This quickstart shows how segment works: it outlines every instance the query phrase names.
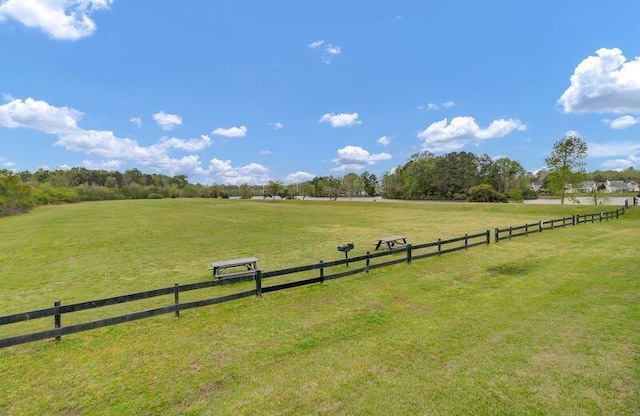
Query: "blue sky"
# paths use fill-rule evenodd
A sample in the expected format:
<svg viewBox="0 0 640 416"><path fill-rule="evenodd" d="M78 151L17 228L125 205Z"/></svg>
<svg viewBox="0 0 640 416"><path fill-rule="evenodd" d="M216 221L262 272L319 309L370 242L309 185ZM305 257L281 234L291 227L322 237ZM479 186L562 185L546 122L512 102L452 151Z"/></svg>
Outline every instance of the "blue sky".
<svg viewBox="0 0 640 416"><path fill-rule="evenodd" d="M81 166L93 169L121 170L136 168L148 173L186 174L192 182L227 184L263 184L272 179L291 183L328 175L369 172L378 175L404 164L413 153L429 150L437 155L458 150L517 160L530 172L542 168L554 142L568 134L579 135L589 146L587 170L640 168L640 2L635 0L605 2L590 0L449 0L344 2L265 1L61 0L0 0L0 167L16 171Z"/></svg>

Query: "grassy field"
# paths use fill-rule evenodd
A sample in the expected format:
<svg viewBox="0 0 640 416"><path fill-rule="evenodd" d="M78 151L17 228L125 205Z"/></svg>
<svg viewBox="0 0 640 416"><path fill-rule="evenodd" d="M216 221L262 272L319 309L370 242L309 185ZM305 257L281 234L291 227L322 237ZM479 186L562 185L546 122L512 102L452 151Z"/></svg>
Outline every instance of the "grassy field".
<svg viewBox="0 0 640 416"><path fill-rule="evenodd" d="M71 414L195 414L385 414L438 415L465 414L634 415L640 413L640 282L639 278L640 208L634 208L619 220L560 229L374 271L325 283L183 312L180 318L165 316L64 337L61 342L46 341L0 350L0 415ZM89 203L39 208L27 215L0 220L0 315L52 306L54 299L69 303L209 279L208 263L213 259L258 256L262 270L270 270L342 258L335 246L353 241L353 255L364 254L381 235L404 234L415 244L595 210L594 206L494 205L470 204L207 200L156 200ZM0 328L0 338L16 329Z"/></svg>

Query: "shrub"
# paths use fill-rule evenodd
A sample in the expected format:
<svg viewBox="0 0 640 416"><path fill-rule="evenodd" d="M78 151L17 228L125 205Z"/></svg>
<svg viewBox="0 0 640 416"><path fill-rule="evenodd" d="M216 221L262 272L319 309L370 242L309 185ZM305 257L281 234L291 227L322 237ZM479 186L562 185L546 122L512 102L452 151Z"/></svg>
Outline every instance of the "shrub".
<svg viewBox="0 0 640 416"><path fill-rule="evenodd" d="M163 199L163 195L158 193L150 193L147 197L147 199Z"/></svg>
<svg viewBox="0 0 640 416"><path fill-rule="evenodd" d="M469 189L469 196L468 201L473 202L508 202L507 196L496 191L490 185L486 184L480 184L482 185L475 186Z"/></svg>

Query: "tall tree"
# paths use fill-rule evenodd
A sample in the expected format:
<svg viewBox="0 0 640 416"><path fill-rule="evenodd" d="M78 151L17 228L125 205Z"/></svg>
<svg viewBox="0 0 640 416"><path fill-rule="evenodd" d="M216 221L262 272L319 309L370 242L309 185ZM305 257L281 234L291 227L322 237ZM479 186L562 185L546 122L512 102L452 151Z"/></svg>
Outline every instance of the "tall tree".
<svg viewBox="0 0 640 416"><path fill-rule="evenodd" d="M364 190L364 183L361 177L355 173L349 173L343 177L342 182L343 187L350 200L354 196L360 195Z"/></svg>
<svg viewBox="0 0 640 416"><path fill-rule="evenodd" d="M574 136L566 136L554 143L552 152L545 160L550 172L548 179L548 183L552 190L560 193L561 197L561 204L564 204L566 190L567 186L584 174L585 159L587 154L587 145L581 138Z"/></svg>

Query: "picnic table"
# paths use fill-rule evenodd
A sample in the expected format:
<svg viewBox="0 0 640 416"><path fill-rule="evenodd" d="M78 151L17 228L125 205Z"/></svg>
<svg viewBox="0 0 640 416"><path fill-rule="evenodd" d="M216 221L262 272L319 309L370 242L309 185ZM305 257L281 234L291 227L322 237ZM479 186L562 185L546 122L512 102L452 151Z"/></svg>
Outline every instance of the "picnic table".
<svg viewBox="0 0 640 416"><path fill-rule="evenodd" d="M254 257L247 257L243 258L238 258L211 262L210 270L212 270L213 276L219 278L232 277L236 277L244 275L255 275L255 272L258 270L257 265L258 259ZM227 273L227 269L232 269L234 268L241 268L240 271Z"/></svg>
<svg viewBox="0 0 640 416"><path fill-rule="evenodd" d="M376 242L375 251L386 246L390 251L397 246L404 247L407 245L406 237L399 235L390 236L381 238Z"/></svg>

